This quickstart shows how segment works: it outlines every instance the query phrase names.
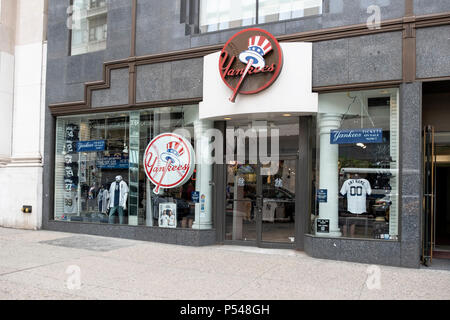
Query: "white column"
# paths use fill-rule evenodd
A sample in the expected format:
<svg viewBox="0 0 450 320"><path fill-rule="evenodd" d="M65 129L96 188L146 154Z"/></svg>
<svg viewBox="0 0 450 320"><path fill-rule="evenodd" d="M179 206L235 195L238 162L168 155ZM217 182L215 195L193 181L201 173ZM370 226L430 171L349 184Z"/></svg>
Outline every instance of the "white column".
<svg viewBox="0 0 450 320"><path fill-rule="evenodd" d="M2 112L2 116L0 118L0 136L2 137L0 140L0 164L3 161L8 162L11 155L12 122L13 116L13 102L14 86L13 88L14 80L14 56L8 53L0 51L0 104Z"/></svg>
<svg viewBox="0 0 450 320"><path fill-rule="evenodd" d="M194 122L194 135L197 140L196 161L197 161L196 184L196 190L200 195L199 203L195 205L195 220L192 227L194 229L212 229L212 212L213 208L212 203L213 199L212 184L213 168L212 164L205 162L211 159L212 145L211 145L209 136L205 134L207 130L213 128L213 122L206 120L198 120ZM205 197L204 203L202 203L202 197Z"/></svg>
<svg viewBox="0 0 450 320"><path fill-rule="evenodd" d="M319 219L328 219L330 222L330 233L324 234L320 233L316 233L317 236L324 236L339 237L342 235L339 228L338 199L339 187L338 176L339 178L338 167L339 146L337 145L330 144L330 130L334 130L339 129L341 120L341 115L333 114L321 114L319 120L320 142L320 189L327 189L327 203L319 203Z"/></svg>

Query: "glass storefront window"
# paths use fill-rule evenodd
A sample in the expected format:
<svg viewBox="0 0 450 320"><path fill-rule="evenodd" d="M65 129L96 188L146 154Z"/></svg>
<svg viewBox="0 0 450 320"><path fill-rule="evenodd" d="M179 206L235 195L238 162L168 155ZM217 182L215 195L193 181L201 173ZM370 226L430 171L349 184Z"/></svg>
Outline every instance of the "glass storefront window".
<svg viewBox="0 0 450 320"><path fill-rule="evenodd" d="M106 49L107 33L107 5L106 0L73 0L71 17L72 21L71 28L71 55L77 55Z"/></svg>
<svg viewBox="0 0 450 320"><path fill-rule="evenodd" d="M200 28L201 32L209 32L251 25L256 23L256 0L245 0L241 1L229 0L201 0L200 5Z"/></svg>
<svg viewBox="0 0 450 320"><path fill-rule="evenodd" d="M200 0L200 31L203 33L258 24L292 19L321 14L322 12L322 0L244 0L240 1L234 0Z"/></svg>
<svg viewBox="0 0 450 320"><path fill-rule="evenodd" d="M195 228L204 229L212 227L212 192L196 179L201 175L209 181L212 177L212 165L198 165L189 180L175 188L163 189L157 194L153 191L155 187L146 176L144 169L143 158L147 146L152 139L163 133L182 132L195 149L194 138L196 128L204 126L203 122L198 120L198 106L182 106L137 111L62 117L57 118L56 137L55 190L55 220L136 225L175 228ZM205 196L198 204L192 200L192 194L195 190Z"/></svg>
<svg viewBox="0 0 450 320"><path fill-rule="evenodd" d="M313 191L315 195L315 203L312 221L312 233L318 236L398 240L398 168L399 158L398 89L385 89L342 93L323 94L319 96L319 111L317 125L317 148L315 178L313 182Z"/></svg>
<svg viewBox="0 0 450 320"><path fill-rule="evenodd" d="M265 23L286 20L321 14L322 12L322 0L259 0L259 11L258 15L259 19L259 23Z"/></svg>

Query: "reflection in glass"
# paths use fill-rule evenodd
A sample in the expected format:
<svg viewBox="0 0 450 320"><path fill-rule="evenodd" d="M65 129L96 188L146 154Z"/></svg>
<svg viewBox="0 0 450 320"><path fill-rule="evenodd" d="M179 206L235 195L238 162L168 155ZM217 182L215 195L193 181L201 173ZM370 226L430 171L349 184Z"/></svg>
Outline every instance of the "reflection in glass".
<svg viewBox="0 0 450 320"><path fill-rule="evenodd" d="M322 13L322 0L259 0L259 11L258 15L259 23L265 23L305 17L306 16L317 15Z"/></svg>
<svg viewBox="0 0 450 320"><path fill-rule="evenodd" d="M73 0L73 3L71 15L71 55L77 55L106 49L107 31L107 4L106 0Z"/></svg>
<svg viewBox="0 0 450 320"><path fill-rule="evenodd" d="M256 23L256 0L244 0L240 1L230 0L201 0L200 5L200 28L201 32L209 32L238 27L251 25Z"/></svg>
<svg viewBox="0 0 450 320"><path fill-rule="evenodd" d="M200 31L203 33L258 24L286 20L321 14L322 12L322 0L244 0L240 1L234 0L200 0Z"/></svg>

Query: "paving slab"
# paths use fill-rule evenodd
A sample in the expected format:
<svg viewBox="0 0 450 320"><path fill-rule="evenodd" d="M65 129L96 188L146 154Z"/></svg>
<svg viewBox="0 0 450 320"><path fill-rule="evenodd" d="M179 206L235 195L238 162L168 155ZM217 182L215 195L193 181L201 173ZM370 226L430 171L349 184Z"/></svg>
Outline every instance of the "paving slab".
<svg viewBox="0 0 450 320"><path fill-rule="evenodd" d="M414 299L450 299L450 273L447 260L436 264L435 268L408 269L328 260L314 259L301 252L290 250L280 250L218 245L205 247L190 247L94 236L44 231L26 231L0 228L0 299L123 299L127 300L154 299L186 299L190 300L223 299L243 300L252 299L268 300L279 299L302 299L311 300L342 299L346 300L373 299L405 300Z"/></svg>

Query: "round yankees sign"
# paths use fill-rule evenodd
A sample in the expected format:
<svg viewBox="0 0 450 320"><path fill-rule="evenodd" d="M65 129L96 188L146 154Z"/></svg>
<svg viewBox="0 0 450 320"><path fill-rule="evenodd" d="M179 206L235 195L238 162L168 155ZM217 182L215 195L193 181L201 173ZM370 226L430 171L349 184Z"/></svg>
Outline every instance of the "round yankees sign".
<svg viewBox="0 0 450 320"><path fill-rule="evenodd" d="M160 188L174 188L185 183L191 176L194 170L195 164L195 154L192 146L187 140L179 135L172 133L166 133L156 136L148 145L144 154L144 170L149 180L156 185L153 191L158 195Z"/></svg>
<svg viewBox="0 0 450 320"><path fill-rule="evenodd" d="M257 28L251 28L242 31L233 36L225 45L220 55L219 64L220 75L225 83L233 92L230 101L234 103L238 93L245 94L255 94L269 87L278 77L281 71L283 64L283 56L281 47L275 37L265 30Z"/></svg>

